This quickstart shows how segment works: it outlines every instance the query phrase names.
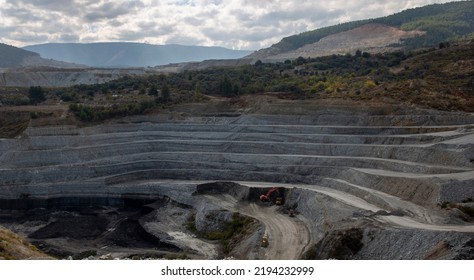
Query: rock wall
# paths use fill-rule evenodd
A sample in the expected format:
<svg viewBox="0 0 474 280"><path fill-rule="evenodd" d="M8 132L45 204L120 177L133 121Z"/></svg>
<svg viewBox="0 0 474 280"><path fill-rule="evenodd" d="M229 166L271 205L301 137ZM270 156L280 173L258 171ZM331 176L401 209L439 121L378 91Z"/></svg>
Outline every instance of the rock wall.
<svg viewBox="0 0 474 280"><path fill-rule="evenodd" d="M389 125L389 116L370 116L366 114L348 121L350 111L344 108L312 115L294 116L250 115L212 118L194 118L163 122L143 122L135 124L113 124L79 129L71 127L28 128L23 139L1 139L0 144L0 185L3 197L18 197L20 193L63 194L68 190L90 189L100 194L110 186L127 184L132 181L165 179L186 180L217 180L282 182L315 184L326 178L342 179L353 184L385 192L422 205L435 205L439 202L451 199L460 200L474 196L472 189L468 186L473 178L472 147L471 136L473 131L469 122L474 120L471 115L456 114L424 115L396 115L391 120L397 124L402 119L417 124L412 126ZM326 116L339 116L329 121L325 121ZM326 180L324 184L331 188L331 182ZM385 126L371 125L375 122ZM431 122L431 125L418 125Z"/></svg>
<svg viewBox="0 0 474 280"><path fill-rule="evenodd" d="M438 238L434 231L416 229L398 230L390 225L387 230L378 230L377 226L386 227L381 217L398 215L426 223L464 222L441 211L439 204L446 201L457 202L474 197L474 163L474 119L473 115L422 110L399 110L394 113L384 107L351 108L347 106L328 107L301 115L245 114L221 114L190 116L141 116L125 121L81 128L61 126L55 127L29 127L19 139L0 139L0 198L2 202L22 205L24 200L40 200L74 198L78 201L109 199L106 203L136 199L140 200L169 199L176 203L188 206L196 210L196 226L203 231L217 230L230 219L234 208L228 209L205 197L216 195L232 198L233 206L244 200L258 203L259 192L269 188L273 184L285 185L285 205L280 211L296 210L298 217L309 228L311 248L327 248L326 244L344 244L344 233L352 228L363 229L362 247L350 253L351 258L369 259L373 258L408 259L431 258L463 258L464 251L469 251L469 233L444 233ZM370 204L361 206L344 202L347 197ZM393 244L399 234L404 242ZM263 233L261 228L249 244ZM278 104L270 110L285 110ZM384 247L394 251L384 255ZM412 249L417 241L420 249Z"/></svg>

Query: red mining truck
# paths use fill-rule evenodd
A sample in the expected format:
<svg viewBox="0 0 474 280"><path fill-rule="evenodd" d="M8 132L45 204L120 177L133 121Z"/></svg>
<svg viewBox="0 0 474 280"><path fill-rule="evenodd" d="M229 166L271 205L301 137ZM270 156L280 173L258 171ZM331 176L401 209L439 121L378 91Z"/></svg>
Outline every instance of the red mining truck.
<svg viewBox="0 0 474 280"><path fill-rule="evenodd" d="M264 194L260 195L260 200L263 202L268 202L272 199L270 197L272 193L276 192L277 196L278 195L275 201L275 204L278 205L282 205L283 203L283 199L280 195L279 189L276 187L271 187L266 194Z"/></svg>

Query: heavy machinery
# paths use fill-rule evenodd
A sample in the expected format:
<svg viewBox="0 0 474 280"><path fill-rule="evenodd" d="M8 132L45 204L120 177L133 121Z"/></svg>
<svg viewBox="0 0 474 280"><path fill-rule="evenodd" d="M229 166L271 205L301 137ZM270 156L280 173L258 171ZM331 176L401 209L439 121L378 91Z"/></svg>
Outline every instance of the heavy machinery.
<svg viewBox="0 0 474 280"><path fill-rule="evenodd" d="M282 197L277 197L275 201L275 204L278 205L282 205L283 204L283 200Z"/></svg>
<svg viewBox="0 0 474 280"><path fill-rule="evenodd" d="M264 194L260 195L260 200L263 202L267 202L271 201L271 197L270 197L275 191L278 196L275 201L275 204L278 205L282 205L283 203L283 199L280 195L279 189L276 187L271 187L266 194Z"/></svg>
<svg viewBox="0 0 474 280"><path fill-rule="evenodd" d="M269 243L268 242L268 238L265 236L264 236L261 241L261 247L265 247L264 248L268 247Z"/></svg>
<svg viewBox="0 0 474 280"><path fill-rule="evenodd" d="M295 217L295 214L293 209L290 209L288 213L290 217Z"/></svg>

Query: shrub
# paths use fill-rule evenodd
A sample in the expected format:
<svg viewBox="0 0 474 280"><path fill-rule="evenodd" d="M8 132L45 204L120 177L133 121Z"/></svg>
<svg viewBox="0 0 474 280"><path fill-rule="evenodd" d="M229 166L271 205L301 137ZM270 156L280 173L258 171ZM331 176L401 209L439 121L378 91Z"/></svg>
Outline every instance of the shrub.
<svg viewBox="0 0 474 280"><path fill-rule="evenodd" d="M31 104L35 105L42 102L46 100L45 93L41 86L33 86L31 87L30 88L28 94Z"/></svg>
<svg viewBox="0 0 474 280"><path fill-rule="evenodd" d="M73 97L69 94L61 94L60 99L61 100L64 102L68 102L73 101Z"/></svg>
<svg viewBox="0 0 474 280"><path fill-rule="evenodd" d="M376 85L376 83L372 80L367 80L366 82L365 80L364 87L366 89L371 89L375 87Z"/></svg>
<svg viewBox="0 0 474 280"><path fill-rule="evenodd" d="M86 250L88 251L84 251L74 256L73 257L74 260L80 260L85 259L91 256L97 256L97 251L93 250Z"/></svg>
<svg viewBox="0 0 474 280"><path fill-rule="evenodd" d="M33 119L37 119L39 116L40 115L36 112L30 112L30 118Z"/></svg>

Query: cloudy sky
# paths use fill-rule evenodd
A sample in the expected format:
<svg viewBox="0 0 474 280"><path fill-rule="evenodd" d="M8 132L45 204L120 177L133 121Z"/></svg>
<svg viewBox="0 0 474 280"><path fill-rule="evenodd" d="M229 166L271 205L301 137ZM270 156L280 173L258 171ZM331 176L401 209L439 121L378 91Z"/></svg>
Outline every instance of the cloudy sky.
<svg viewBox="0 0 474 280"><path fill-rule="evenodd" d="M253 50L268 46L279 41L284 37L309 30L354 20L384 16L406 9L434 3L450 2L441 0L381 0L377 1L359 0L333 0L317 1L295 0L120 0L0 0L0 42L22 47L26 45L51 42L101 42L120 41L165 44L173 43L187 45L221 46L229 48Z"/></svg>

